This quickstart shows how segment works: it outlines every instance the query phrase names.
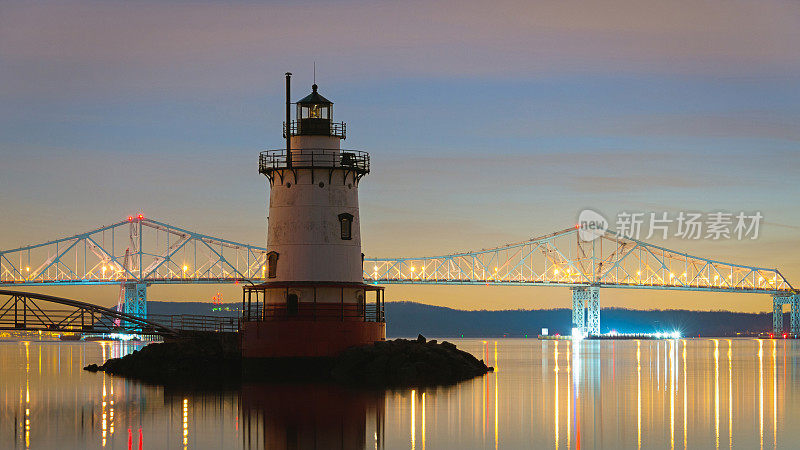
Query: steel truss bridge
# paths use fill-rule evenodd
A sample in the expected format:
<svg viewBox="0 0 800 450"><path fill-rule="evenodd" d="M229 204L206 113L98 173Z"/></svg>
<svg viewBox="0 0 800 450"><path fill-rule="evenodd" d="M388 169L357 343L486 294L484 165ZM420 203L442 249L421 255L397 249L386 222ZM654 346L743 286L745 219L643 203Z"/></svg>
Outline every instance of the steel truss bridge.
<svg viewBox="0 0 800 450"><path fill-rule="evenodd" d="M69 237L0 252L0 287L94 285L120 285L120 292L117 310L143 318L147 317L146 286L156 284L227 283L251 282L262 279L266 272L266 249L201 234L137 215L122 221Z"/></svg>
<svg viewBox="0 0 800 450"><path fill-rule="evenodd" d="M791 334L800 334L800 295L777 269L762 268L722 262L687 254L619 235L612 231L592 234L592 240L582 240L580 224L554 233L524 241L485 250L422 258L365 258L364 273L365 281L382 284L477 285L513 286L558 286L571 288L572 294L572 327L590 335L600 333L599 288L621 288L770 294L773 299L773 328L775 333L782 334L783 326L782 304L791 304Z"/></svg>
<svg viewBox="0 0 800 450"><path fill-rule="evenodd" d="M558 232L525 241L484 250L421 258L365 258L364 263L365 282L381 284L477 285L516 286L554 286L571 288L573 328L590 335L600 333L599 288L620 288L769 294L773 300L773 329L777 333L784 331L782 305L791 304L791 334L800 335L800 295L778 270L727 263L679 252L607 231L591 240L582 240L579 225ZM267 273L267 248L234 242L197 233L138 215L119 222L70 237L0 252L0 287L83 285L120 285L120 294L117 311L146 319L146 286L154 284L230 283L263 281Z"/></svg>

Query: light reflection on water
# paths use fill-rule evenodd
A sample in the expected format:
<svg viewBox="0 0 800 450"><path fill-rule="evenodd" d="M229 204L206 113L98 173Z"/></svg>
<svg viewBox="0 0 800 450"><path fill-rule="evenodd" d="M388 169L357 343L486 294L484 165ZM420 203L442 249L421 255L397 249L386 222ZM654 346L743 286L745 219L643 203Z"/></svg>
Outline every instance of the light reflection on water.
<svg viewBox="0 0 800 450"><path fill-rule="evenodd" d="M337 448L436 449L531 448L576 449L585 448L795 448L800 438L800 341L733 339L694 339L663 341L541 341L529 339L459 340L453 342L497 368L494 373L449 387L376 391L361 391L321 384L246 384L236 391L204 392L151 386L101 373L82 372L82 366L131 352L137 344L100 342L0 341L0 448Z"/></svg>

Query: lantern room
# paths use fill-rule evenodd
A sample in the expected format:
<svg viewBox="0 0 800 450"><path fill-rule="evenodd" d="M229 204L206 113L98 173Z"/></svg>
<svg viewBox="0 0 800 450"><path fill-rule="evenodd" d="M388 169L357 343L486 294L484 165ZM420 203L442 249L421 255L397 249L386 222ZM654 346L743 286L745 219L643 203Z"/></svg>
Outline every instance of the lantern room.
<svg viewBox="0 0 800 450"><path fill-rule="evenodd" d="M314 83L312 86L312 93L297 102L297 117L299 120L312 119L332 119L332 107L333 103L318 93L318 86Z"/></svg>
<svg viewBox="0 0 800 450"><path fill-rule="evenodd" d="M345 123L333 123L332 118L333 103L319 93L317 84L312 84L312 93L296 102L296 120L292 121L291 128L291 136L305 136L309 135L326 136L333 136L345 139Z"/></svg>

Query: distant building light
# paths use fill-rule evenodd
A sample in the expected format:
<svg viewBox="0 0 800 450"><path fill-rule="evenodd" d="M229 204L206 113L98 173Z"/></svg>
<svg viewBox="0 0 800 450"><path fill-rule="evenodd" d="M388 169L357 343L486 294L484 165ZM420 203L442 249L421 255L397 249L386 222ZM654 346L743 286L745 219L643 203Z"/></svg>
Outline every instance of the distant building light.
<svg viewBox="0 0 800 450"><path fill-rule="evenodd" d="M584 334L580 328L572 328L572 339L575 340L581 340L584 338Z"/></svg>

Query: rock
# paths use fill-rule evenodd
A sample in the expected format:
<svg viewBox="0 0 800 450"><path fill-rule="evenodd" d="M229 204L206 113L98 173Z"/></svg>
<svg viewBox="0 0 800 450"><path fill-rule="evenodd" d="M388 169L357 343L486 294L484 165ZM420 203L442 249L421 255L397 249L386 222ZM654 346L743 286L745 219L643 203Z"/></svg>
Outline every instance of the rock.
<svg viewBox="0 0 800 450"><path fill-rule="evenodd" d="M90 364L82 369L90 372L96 372L99 370L100 370L97 364Z"/></svg>
<svg viewBox="0 0 800 450"><path fill-rule="evenodd" d="M440 344L433 340L428 342L421 335L415 340L396 339L348 349L335 359L331 372L332 378L339 382L352 385L363 385L377 387L397 387L443 385L452 384L487 373L491 369L472 355L458 349L452 343L444 342Z"/></svg>
<svg viewBox="0 0 800 450"><path fill-rule="evenodd" d="M99 367L93 364L84 369L91 371L104 371L108 373L134 378L153 383L167 385L179 384L200 385L215 385L237 383L241 374L241 356L234 338L232 346L230 339L224 336L211 334L205 335L197 334L174 342L154 343L121 358L111 358Z"/></svg>

